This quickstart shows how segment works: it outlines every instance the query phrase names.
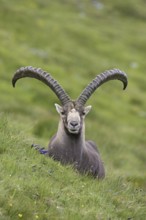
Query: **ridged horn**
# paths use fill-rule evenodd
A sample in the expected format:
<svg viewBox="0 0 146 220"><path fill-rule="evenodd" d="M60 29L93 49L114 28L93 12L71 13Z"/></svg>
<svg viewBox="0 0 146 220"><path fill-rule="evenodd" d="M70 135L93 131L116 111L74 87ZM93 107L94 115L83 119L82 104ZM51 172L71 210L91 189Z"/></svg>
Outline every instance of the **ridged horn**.
<svg viewBox="0 0 146 220"><path fill-rule="evenodd" d="M71 99L61 86L60 86L56 80L52 78L52 76L48 73L44 71L40 68L36 68L29 66L27 67L21 67L21 68L17 70L12 79L12 83L13 87L15 87L16 81L21 78L28 77L34 78L39 80L41 81L51 88L53 92L57 95L58 99L61 101L62 105L64 105L69 102L70 102Z"/></svg>
<svg viewBox="0 0 146 220"><path fill-rule="evenodd" d="M96 78L91 81L89 85L87 85L87 86L80 95L77 100L77 101L80 105L84 105L87 101L97 88L103 84L104 83L111 80L118 80L122 81L124 86L123 89L126 89L128 82L126 73L125 73L122 71L118 69L114 69L112 70L108 70L96 76Z"/></svg>

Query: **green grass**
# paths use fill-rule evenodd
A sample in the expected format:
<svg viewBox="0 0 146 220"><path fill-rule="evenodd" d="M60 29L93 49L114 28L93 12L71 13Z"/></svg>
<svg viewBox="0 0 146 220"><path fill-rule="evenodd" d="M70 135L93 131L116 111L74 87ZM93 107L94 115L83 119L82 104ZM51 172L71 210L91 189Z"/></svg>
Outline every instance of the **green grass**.
<svg viewBox="0 0 146 220"><path fill-rule="evenodd" d="M92 1L65 1L53 1L41 0L33 1L27 0L23 2L17 0L7 1L1 0L0 9L0 142L0 220L22 219L29 220L37 219L44 220L72 219L123 220L128 219L145 220L146 212L146 175L145 171L146 151L145 147L146 143L146 104L145 99L146 89L145 84L146 78L145 73L146 27L145 2L141 0L117 1L101 1L103 7L98 10ZM110 82L98 89L87 103L93 106L91 113L86 117L86 137L95 141L98 145L105 164L106 172L106 179L99 182L87 176L82 176L77 173L69 166L65 167L49 158L40 155L30 147L32 143L37 143L47 147L50 138L56 131L59 117L55 110L54 103L58 102L56 96L42 83L32 79L24 79L17 84L16 89L12 89L11 80L13 75L17 68L29 65L39 67L51 73L74 99L78 96L84 87L98 74L106 69L117 68L124 70L128 74L129 84L127 90L123 92L121 83L116 81Z"/></svg>

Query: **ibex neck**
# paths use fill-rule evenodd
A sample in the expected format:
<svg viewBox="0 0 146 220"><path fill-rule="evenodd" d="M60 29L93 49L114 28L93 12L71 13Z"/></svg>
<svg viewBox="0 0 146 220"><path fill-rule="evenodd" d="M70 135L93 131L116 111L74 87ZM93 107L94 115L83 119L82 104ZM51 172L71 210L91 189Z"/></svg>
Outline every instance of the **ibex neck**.
<svg viewBox="0 0 146 220"><path fill-rule="evenodd" d="M61 144L66 145L68 145L67 148L72 147L70 148L75 148L79 149L83 147L81 146L84 146L85 142L84 127L83 125L82 129L79 134L72 134L68 132L64 129L64 126L61 120L60 120L57 133L57 138Z"/></svg>

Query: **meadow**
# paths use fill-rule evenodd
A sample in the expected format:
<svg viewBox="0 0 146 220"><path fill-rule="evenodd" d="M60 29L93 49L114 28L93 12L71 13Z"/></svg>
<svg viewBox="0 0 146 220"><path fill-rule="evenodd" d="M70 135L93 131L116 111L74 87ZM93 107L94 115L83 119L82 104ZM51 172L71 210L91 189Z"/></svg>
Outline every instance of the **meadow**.
<svg viewBox="0 0 146 220"><path fill-rule="evenodd" d="M145 59L146 45L146 2L142 0L117 1L113 0L94 1L84 0L75 1L71 0L54 1L46 0L30 0L22 1L14 0L8 1L0 0L0 220L16 220L20 219L29 220L88 220L146 220L146 214L146 80L146 63ZM30 147L33 142L47 147L49 140L56 131L59 117L55 109L54 103L59 103L57 98L48 87L36 80L27 78L19 81L14 89L11 84L11 80L16 70L23 66L29 66L40 67L50 73L75 100L87 84L98 74L108 69L119 68L128 74L128 88L123 92L121 82L113 81L103 85L92 96L87 104L92 105L92 110L86 118L86 138L94 140L99 147L106 171L106 178L100 182L88 176L83 176L74 171L71 166L63 166L59 163L40 155Z"/></svg>

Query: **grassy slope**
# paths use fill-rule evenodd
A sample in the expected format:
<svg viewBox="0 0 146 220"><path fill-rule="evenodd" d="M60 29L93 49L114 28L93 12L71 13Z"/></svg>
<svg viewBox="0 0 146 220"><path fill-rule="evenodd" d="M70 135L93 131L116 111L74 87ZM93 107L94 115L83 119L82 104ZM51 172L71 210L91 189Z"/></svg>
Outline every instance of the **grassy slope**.
<svg viewBox="0 0 146 220"><path fill-rule="evenodd" d="M145 219L146 182L145 165L146 158L145 149L146 138L145 133L146 122L145 81L145 53L146 47L145 2L136 0L126 2L110 1L103 1L103 8L99 10L89 1L48 1L26 1L22 3L17 0L8 2L1 0L0 15L0 123L0 156L1 160L0 167L0 220L19 219L126 219L130 218L137 219ZM34 152L29 146L34 142L47 145L49 139L56 130L58 117L53 104L58 101L52 92L39 82L29 79L20 81L15 90L11 86L11 78L16 69L27 65L38 66L50 72L60 82L74 99L90 80L103 70L117 67L128 73L129 83L128 89L123 93L120 82L111 82L101 87L92 97L88 103L93 105L93 109L86 121L86 128L87 137L94 140L99 144L102 157L105 162L107 176L104 181L98 182L85 176L80 176L69 167L63 167L59 164Z"/></svg>

